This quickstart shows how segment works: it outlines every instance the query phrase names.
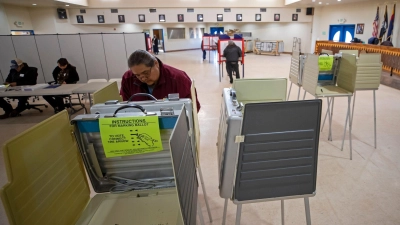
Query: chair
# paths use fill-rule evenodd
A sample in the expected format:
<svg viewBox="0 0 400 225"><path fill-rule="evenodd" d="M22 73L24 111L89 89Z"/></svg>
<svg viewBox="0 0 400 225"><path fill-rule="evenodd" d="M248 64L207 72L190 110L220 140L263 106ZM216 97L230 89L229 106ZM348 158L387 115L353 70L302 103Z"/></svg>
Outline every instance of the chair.
<svg viewBox="0 0 400 225"><path fill-rule="evenodd" d="M354 55L355 55L357 58L359 54L358 50L339 50L339 53L344 53Z"/></svg>
<svg viewBox="0 0 400 225"><path fill-rule="evenodd" d="M103 82L108 82L107 79L90 79L86 82L88 83ZM85 100L85 103L84 103L86 106L86 102L89 97L87 96L90 94L86 93L88 94L83 94L81 100Z"/></svg>
<svg viewBox="0 0 400 225"><path fill-rule="evenodd" d="M357 69L356 66L356 56L344 53L342 57L338 74L337 81L337 85L318 86L319 67L318 62L320 57L316 55L308 55L305 62L303 80L303 87L305 91L312 95L317 99L327 97L328 109L327 113L329 117L329 131L328 140L332 141L332 134L331 130L333 110L333 99L336 97L348 97L348 103L347 114L344 128L343 139L344 141L346 130L347 123L350 119L349 126L350 157L352 160L352 144L351 129L352 121L351 123L350 108L351 98L353 95L355 88L355 78Z"/></svg>
<svg viewBox="0 0 400 225"><path fill-rule="evenodd" d="M321 52L322 53L328 54L329 55L333 55L333 51L324 49L322 49Z"/></svg>
<svg viewBox="0 0 400 225"><path fill-rule="evenodd" d="M42 113L44 111L37 107L39 107L44 106L42 107L48 108L48 105L41 103L43 104L33 104L29 103L29 98L26 106L26 109L33 109L37 110ZM35 102L35 100L39 100L39 97L37 96L33 96L32 98L32 102Z"/></svg>

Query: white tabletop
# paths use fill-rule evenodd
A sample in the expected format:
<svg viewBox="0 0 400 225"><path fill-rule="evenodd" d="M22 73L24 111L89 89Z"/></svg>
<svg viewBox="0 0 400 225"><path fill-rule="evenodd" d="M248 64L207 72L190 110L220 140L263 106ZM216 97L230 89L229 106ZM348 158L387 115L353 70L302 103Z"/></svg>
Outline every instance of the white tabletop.
<svg viewBox="0 0 400 225"><path fill-rule="evenodd" d="M19 86L15 87L10 87L5 90L0 90L0 97L23 97L36 96L57 95L68 95L72 94L72 91L85 85L86 84L64 84L56 88L38 89L37 89L30 91L26 91L20 90Z"/></svg>
<svg viewBox="0 0 400 225"><path fill-rule="evenodd" d="M73 94L82 94L89 93L91 94L111 84L112 83L106 82L95 82L91 83L88 83L72 91Z"/></svg>

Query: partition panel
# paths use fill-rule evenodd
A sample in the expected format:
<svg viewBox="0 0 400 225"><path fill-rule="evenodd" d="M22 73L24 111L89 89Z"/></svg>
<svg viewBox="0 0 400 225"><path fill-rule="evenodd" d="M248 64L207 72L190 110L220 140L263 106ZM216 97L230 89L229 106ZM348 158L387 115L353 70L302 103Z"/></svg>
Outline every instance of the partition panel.
<svg viewBox="0 0 400 225"><path fill-rule="evenodd" d="M10 70L11 60L12 60L16 57L15 52L12 41L11 36L0 36L0 69L3 80L3 82L5 81L8 75Z"/></svg>
<svg viewBox="0 0 400 225"><path fill-rule="evenodd" d="M39 70L38 71L37 83L43 83L45 82L45 78L44 78L39 54L37 48L35 38L35 36L12 36L12 38L14 45L15 50L17 57L26 63L31 67L35 67Z"/></svg>
<svg viewBox="0 0 400 225"><path fill-rule="evenodd" d="M54 81L54 79L52 73L57 64L58 59L61 58L61 53L57 35L38 35L40 36L36 36L36 42L41 62L44 75L46 82L53 81Z"/></svg>
<svg viewBox="0 0 400 225"><path fill-rule="evenodd" d="M145 34L143 33L126 33L128 34L124 34L125 38L125 42L127 55L127 58L135 51L139 49L144 50L146 50L146 45Z"/></svg>
<svg viewBox="0 0 400 225"><path fill-rule="evenodd" d="M128 70L127 62L126 51L123 34L103 34L103 40L106 59L107 63L109 78L122 78L123 74Z"/></svg>
<svg viewBox="0 0 400 225"><path fill-rule="evenodd" d="M59 44L61 49L61 55L62 57L67 59L71 65L75 66L79 75L79 83L86 83L88 79L85 62L83 55L82 47L79 35L58 35Z"/></svg>
<svg viewBox="0 0 400 225"><path fill-rule="evenodd" d="M88 75L88 79L109 79L107 67L107 63L105 57L104 47L103 44L102 35L96 34L81 34L82 49L83 49L85 61L86 66Z"/></svg>

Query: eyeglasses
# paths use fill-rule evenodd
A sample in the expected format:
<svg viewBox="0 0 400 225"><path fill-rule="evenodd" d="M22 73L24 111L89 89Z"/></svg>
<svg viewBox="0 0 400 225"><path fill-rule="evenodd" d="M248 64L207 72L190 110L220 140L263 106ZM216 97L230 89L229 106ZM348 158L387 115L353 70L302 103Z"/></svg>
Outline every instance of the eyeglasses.
<svg viewBox="0 0 400 225"><path fill-rule="evenodd" d="M132 74L135 76L140 79L142 77L148 78L150 76L152 68L153 68L153 65L150 69L143 72L139 74Z"/></svg>

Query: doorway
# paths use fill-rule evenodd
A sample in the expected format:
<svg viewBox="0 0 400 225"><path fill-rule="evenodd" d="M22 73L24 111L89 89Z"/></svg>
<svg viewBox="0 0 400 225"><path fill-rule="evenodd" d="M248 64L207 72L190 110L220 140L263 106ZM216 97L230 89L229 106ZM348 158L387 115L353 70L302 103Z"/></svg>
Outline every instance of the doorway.
<svg viewBox="0 0 400 225"><path fill-rule="evenodd" d="M210 27L210 33L211 35L215 35L224 34L224 27Z"/></svg>
<svg viewBox="0 0 400 225"><path fill-rule="evenodd" d="M351 25L330 25L329 34L329 39L330 41L341 42L347 42L349 43L354 37L355 25L353 24Z"/></svg>
<svg viewBox="0 0 400 225"><path fill-rule="evenodd" d="M159 49L159 52L165 52L164 47L164 40L163 29L153 29L153 36L155 35L159 41L158 45Z"/></svg>

